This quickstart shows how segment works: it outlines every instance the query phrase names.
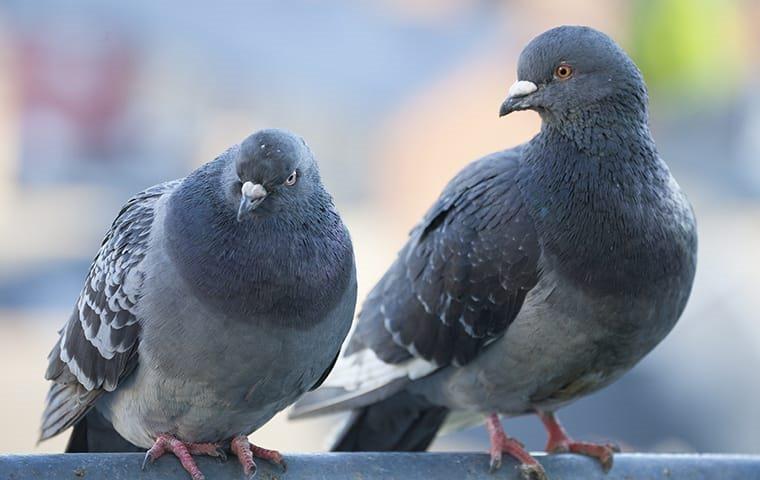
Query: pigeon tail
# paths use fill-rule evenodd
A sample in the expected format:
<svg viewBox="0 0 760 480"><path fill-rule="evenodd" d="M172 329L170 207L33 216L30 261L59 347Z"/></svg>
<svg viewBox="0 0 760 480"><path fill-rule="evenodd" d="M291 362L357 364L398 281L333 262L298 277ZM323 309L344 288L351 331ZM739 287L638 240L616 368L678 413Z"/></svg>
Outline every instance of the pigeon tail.
<svg viewBox="0 0 760 480"><path fill-rule="evenodd" d="M331 449L333 451L349 452L354 451L425 451L432 442L449 412L448 408L432 405L422 398L403 390L376 403L354 410Z"/></svg>
<svg viewBox="0 0 760 480"><path fill-rule="evenodd" d="M65 450L66 453L81 453L96 452L100 453L129 452L145 452L144 448L137 447L126 440L118 434L110 423L95 409L91 409L84 418L74 425L74 427Z"/></svg>

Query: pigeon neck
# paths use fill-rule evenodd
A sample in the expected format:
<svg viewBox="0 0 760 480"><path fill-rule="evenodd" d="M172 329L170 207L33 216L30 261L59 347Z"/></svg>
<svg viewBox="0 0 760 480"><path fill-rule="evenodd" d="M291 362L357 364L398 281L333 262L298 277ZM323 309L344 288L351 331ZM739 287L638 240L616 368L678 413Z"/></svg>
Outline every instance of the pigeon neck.
<svg viewBox="0 0 760 480"><path fill-rule="evenodd" d="M612 97L603 102L599 102L579 108L548 114L543 119L542 132L549 136L560 136L574 145L577 150L591 156L618 158L627 150L634 155L656 156L654 144L648 125L648 118L645 100L632 102L630 97L618 98Z"/></svg>
<svg viewBox="0 0 760 480"><path fill-rule="evenodd" d="M166 249L181 277L192 291L208 305L233 318L253 319L260 322L282 322L285 317L299 324L286 325L293 328L309 328L328 310L334 307L349 279L353 263L351 244L348 234L332 204L329 195L320 188L291 212L286 211L241 222L237 222L235 210L224 196L216 165L211 164L188 177L170 199L164 221ZM326 290L325 285L336 286Z"/></svg>
<svg viewBox="0 0 760 480"><path fill-rule="evenodd" d="M626 289L632 292L649 287L641 279L668 278L681 267L684 261L682 244L673 239L689 237L685 225L690 214L667 167L658 157L647 132L624 131L614 137L627 140L616 147L580 147L565 135L546 127L526 147L521 175L520 187L535 223L548 260L556 263L557 268L582 283L599 291L618 291ZM642 139L629 138L636 134L643 135Z"/></svg>

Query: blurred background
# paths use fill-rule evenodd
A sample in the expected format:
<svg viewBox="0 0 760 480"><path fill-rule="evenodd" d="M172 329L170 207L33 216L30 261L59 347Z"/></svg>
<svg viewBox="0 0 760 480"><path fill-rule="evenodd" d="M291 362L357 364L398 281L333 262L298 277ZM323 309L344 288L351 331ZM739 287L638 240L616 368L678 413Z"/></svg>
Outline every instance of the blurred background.
<svg viewBox="0 0 760 480"><path fill-rule="evenodd" d="M757 371L760 363L760 115L760 2L732 0L545 1L447 0L281 0L207 3L198 0L109 2L94 0L44 1L5 0L0 3L0 384L0 453L62 451L67 434L35 447L47 384L43 378L47 354L71 310L104 232L124 201L147 186L184 175L260 127L284 127L304 135L320 161L323 176L356 242L361 300L390 263L412 227L436 197L447 180L472 159L528 140L539 128L538 115L525 111L500 120L496 113L515 75L517 56L527 40L559 24L586 24L607 32L627 50L642 69L651 91L651 125L660 151L693 202L700 222L699 272L688 309L671 335L620 382L563 410L561 416L572 435L590 440L613 439L629 450L760 453L760 385ZM262 445L287 451L322 450L334 419L289 423L281 414L252 437ZM486 450L487 437L482 427L439 438L433 448L440 450ZM507 419L505 430L540 451L546 438L536 418Z"/></svg>

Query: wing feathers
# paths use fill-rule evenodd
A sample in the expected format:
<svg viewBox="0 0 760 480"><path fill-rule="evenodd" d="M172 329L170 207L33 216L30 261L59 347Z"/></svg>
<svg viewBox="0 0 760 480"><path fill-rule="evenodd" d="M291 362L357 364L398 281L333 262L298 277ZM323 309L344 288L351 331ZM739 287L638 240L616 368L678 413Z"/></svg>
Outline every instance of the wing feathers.
<svg viewBox="0 0 760 480"><path fill-rule="evenodd" d="M129 374L136 365L136 354L140 331L137 310L145 274L140 265L147 252L149 235L154 218L156 201L163 195L173 191L181 181L173 181L153 187L135 196L124 206L108 231L94 260L75 308L68 322L60 332L60 337L50 354L46 378L53 381L43 416L41 439L49 438L72 425L85 415L99 395L106 391L113 391L123 377Z"/></svg>
<svg viewBox="0 0 760 480"><path fill-rule="evenodd" d="M468 363L489 339L502 334L519 310L526 293L536 284L539 246L532 222L523 206L518 186L519 162L516 155L496 154L471 164L452 181L420 225L413 230L409 241L389 270L367 299L360 315L356 335L382 359L390 362L401 361L417 356L440 365ZM387 333L361 324L381 322ZM399 346L407 355L398 352Z"/></svg>
<svg viewBox="0 0 760 480"><path fill-rule="evenodd" d="M317 391L300 401L310 413L359 405L367 398L374 398L390 384L398 387L447 365L459 366L471 361L486 346L504 333L518 313L527 294L538 282L540 248L532 220L524 207L519 189L520 152L519 148L489 156L471 164L452 180L421 223L412 230L409 240L387 272L365 300L354 331L345 352L324 385L333 387L333 396Z"/></svg>

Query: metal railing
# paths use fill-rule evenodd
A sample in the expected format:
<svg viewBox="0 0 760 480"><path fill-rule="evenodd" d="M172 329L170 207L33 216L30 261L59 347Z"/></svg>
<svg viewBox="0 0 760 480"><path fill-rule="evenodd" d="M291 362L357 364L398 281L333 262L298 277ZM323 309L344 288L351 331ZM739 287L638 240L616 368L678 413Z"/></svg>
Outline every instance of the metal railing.
<svg viewBox="0 0 760 480"><path fill-rule="evenodd" d="M503 467L493 475L488 472L488 455L472 453L366 453L342 454L286 454L287 472L260 460L257 480L328 480L416 479L447 480L522 480L513 461L505 457ZM574 455L537 456L552 480L760 480L760 456L722 455L683 455L617 454L613 469L607 474L603 473L597 463L591 459ZM57 454L53 455L0 455L0 480L69 480L151 480L187 480L189 476L174 457L165 456L143 471L139 470L144 456L139 454ZM233 457L224 463L207 458L198 457L197 462L208 480L243 479L242 469Z"/></svg>

